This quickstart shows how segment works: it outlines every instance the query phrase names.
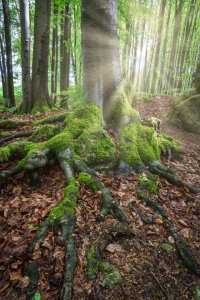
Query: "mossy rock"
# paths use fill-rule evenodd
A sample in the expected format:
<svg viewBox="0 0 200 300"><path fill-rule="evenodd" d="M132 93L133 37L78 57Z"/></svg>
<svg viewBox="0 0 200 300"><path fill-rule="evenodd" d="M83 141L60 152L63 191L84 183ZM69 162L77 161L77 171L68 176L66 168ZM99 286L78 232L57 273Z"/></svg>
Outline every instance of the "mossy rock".
<svg viewBox="0 0 200 300"><path fill-rule="evenodd" d="M29 141L34 142L42 142L47 140L51 138L60 132L60 130L59 126L51 125L44 125L37 129L36 131L29 139Z"/></svg>
<svg viewBox="0 0 200 300"><path fill-rule="evenodd" d="M160 158L160 153L157 135L154 129L137 124L133 124L129 123L131 124L126 125L122 131L120 135L120 149L121 159L126 162L129 166L134 167L142 166Z"/></svg>
<svg viewBox="0 0 200 300"><path fill-rule="evenodd" d="M179 99L172 108L172 109L168 116L168 122L180 128L182 128L190 132L194 132L195 133L200 134L200 94L196 95L193 95L186 99L184 95L183 99Z"/></svg>
<svg viewBox="0 0 200 300"><path fill-rule="evenodd" d="M117 158L117 153L115 144L112 139L106 131L102 129L95 129L97 130L86 131L81 135L80 136L77 140L75 148L75 152L89 165L91 166L102 165L111 164L112 167L115 163Z"/></svg>

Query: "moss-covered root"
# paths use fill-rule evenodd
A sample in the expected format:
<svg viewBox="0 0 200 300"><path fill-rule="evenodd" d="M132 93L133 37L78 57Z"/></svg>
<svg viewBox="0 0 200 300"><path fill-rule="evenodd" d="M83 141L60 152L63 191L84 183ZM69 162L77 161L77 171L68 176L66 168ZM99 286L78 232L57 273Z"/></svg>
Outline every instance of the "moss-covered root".
<svg viewBox="0 0 200 300"><path fill-rule="evenodd" d="M73 238L73 234L75 226L76 219L75 218L75 209L77 201L78 189L75 179L70 175L74 173L73 172L68 165L67 167L69 171L67 174L68 184L65 190L64 196L61 202L55 207L51 211L47 218L41 224L38 230L35 238L29 246L29 253L33 253L37 244L41 243L47 234L51 225L56 228L59 226L61 227L62 231L61 239L59 241L59 245L65 246L66 255L65 256L65 262L64 281L60 299L63 300L72 300L72 289L73 277L77 262L77 258L76 251ZM64 162L67 163L67 161Z"/></svg>
<svg viewBox="0 0 200 300"><path fill-rule="evenodd" d="M16 138L23 137L27 137L31 136L34 132L34 130L26 130L28 131L23 131L17 132L13 134L11 134L5 137L6 138L1 138L0 141L0 145L4 145L3 144Z"/></svg>
<svg viewBox="0 0 200 300"><path fill-rule="evenodd" d="M47 164L48 160L48 158L47 156L49 152L49 149L44 149L40 151L31 151L29 155L28 153L27 156L18 162L18 164L13 168L6 170L2 171L0 174L0 187L1 187L5 184L8 179L9 178L15 175L20 173L25 170L31 174L35 173L34 174L33 179L34 177L36 178L38 176L35 176L37 169L43 167ZM6 147L2 147L4 148L8 147L7 145Z"/></svg>
<svg viewBox="0 0 200 300"><path fill-rule="evenodd" d="M170 172L164 169L160 164L156 164L156 166L153 162L153 164L149 164L149 169L152 173L160 176L166 179L171 183L181 187L185 187L192 193L196 193L199 191L191 185L180 179L176 176Z"/></svg>
<svg viewBox="0 0 200 300"><path fill-rule="evenodd" d="M32 124L30 125L35 126L40 125L51 124L59 122L63 122L68 114L69 113L64 112L66 113L63 113L59 114L44 118L44 119L39 120L32 122Z"/></svg>
<svg viewBox="0 0 200 300"><path fill-rule="evenodd" d="M197 260L193 252L190 247L179 235L173 225L168 219L168 216L166 211L163 206L159 204L157 200L146 195L142 192L138 190L137 193L140 199L144 200L147 205L151 208L154 210L152 211L159 213L161 217L162 215L163 221L163 226L172 237L174 238L177 250L178 253L183 263L186 267L194 272L198 275L200 276L200 264Z"/></svg>
<svg viewBox="0 0 200 300"><path fill-rule="evenodd" d="M0 122L0 129L10 130L11 129L15 129L19 127L26 126L31 123L28 121L20 121L8 120L4 120Z"/></svg>
<svg viewBox="0 0 200 300"><path fill-rule="evenodd" d="M104 277L100 284L105 287L110 288L117 284L121 282L121 277L119 273L115 267L101 260L101 256L104 250L112 240L114 238L119 238L123 236L129 237L133 235L129 228L120 223L115 223L106 228L100 232L99 236L91 245L88 252L87 257L87 265L88 263L87 273L89 281L94 282L97 278L99 272L105 273Z"/></svg>
<svg viewBox="0 0 200 300"><path fill-rule="evenodd" d="M90 175L86 173L80 173L78 179L79 182L84 184L89 188L93 190L97 190L101 192L102 196L102 204L101 213L97 218L98 222L104 219L107 214L111 213L120 221L125 224L128 224L128 219L125 213L119 204L116 203L113 199L111 195L109 190L104 186L98 178L93 177Z"/></svg>
<svg viewBox="0 0 200 300"><path fill-rule="evenodd" d="M73 278L75 270L77 263L77 255L73 237L71 235L68 240L67 244L66 245L66 250L67 254L65 258L65 265L64 278L63 287L61 293L60 299L65 300L71 300L72 298L72 290Z"/></svg>

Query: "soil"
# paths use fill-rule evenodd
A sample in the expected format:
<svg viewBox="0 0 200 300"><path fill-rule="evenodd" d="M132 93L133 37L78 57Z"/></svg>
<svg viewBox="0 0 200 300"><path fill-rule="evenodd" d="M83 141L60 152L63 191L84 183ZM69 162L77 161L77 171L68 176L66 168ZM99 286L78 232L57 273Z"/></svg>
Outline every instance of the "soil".
<svg viewBox="0 0 200 300"><path fill-rule="evenodd" d="M156 300L165 299L190 300L195 299L196 290L200 287L200 278L184 266L175 247L174 240L163 227L163 219L143 203L138 200L136 193L139 175L133 172L128 176L116 176L111 172L107 174L101 173L102 182L110 189L113 196L122 206L130 218L130 227L134 234L131 238L124 238L113 240L108 246L102 255L102 259L108 261L117 267L122 277L122 283L111 290L102 288L100 284L102 275L93 284L87 281L87 252L91 243L105 227L116 221L109 215L103 223L96 223L96 217L99 213L101 202L101 194L87 189L84 185L80 186L78 205L76 211L77 222L74 235L78 257L78 262L73 285L73 300L99 299L122 300ZM42 182L41 187L34 189L30 189L29 180L26 174L20 174L9 180L8 185L1 191L0 212L0 299L5 300L19 299L34 299L34 294L37 289L31 294L29 287L31 282L24 274L24 265L33 260L38 263L40 275L38 292L42 300L58 300L62 285L65 251L56 242L60 235L60 231L54 232L52 228L43 242L36 249L32 258L27 254L27 245L34 237L39 224L56 204L61 200L66 182L64 176L57 165L53 167L48 166L39 172ZM152 195L166 208L171 220L182 238L189 244L200 262L200 194L190 194L187 189L175 186L160 177L158 193ZM163 158L162 162L174 169L181 178L200 188L200 137L184 131L170 127L166 122L166 116L171 106L173 98L156 96L148 103L137 105L138 109L142 118L156 116L162 120L161 131L171 135L182 143L184 153L181 160ZM150 220L149 224L144 224L139 215L128 208L130 204L141 209L142 213ZM9 162L1 165L2 170L14 164ZM33 118L31 115L26 118Z"/></svg>

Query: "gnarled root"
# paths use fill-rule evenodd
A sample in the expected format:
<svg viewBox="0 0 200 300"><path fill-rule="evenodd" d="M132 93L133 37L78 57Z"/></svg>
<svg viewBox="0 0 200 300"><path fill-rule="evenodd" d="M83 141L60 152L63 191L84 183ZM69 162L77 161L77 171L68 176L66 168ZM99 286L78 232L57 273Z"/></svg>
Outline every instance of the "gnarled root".
<svg viewBox="0 0 200 300"><path fill-rule="evenodd" d="M172 173L172 171L167 168L163 166L159 163L158 162L154 162L150 164L149 165L149 169L152 173L160 176L166 179L171 183L181 187L185 187L192 193L196 193L199 191L191 185L180 179Z"/></svg>
<svg viewBox="0 0 200 300"><path fill-rule="evenodd" d="M176 230L172 223L169 221L167 212L166 211L162 205L158 203L158 201L153 198L151 198L139 190L137 190L138 197L143 200L144 200L147 205L153 209L153 211L158 213L163 219L163 226L170 234L174 239L176 245L177 251L183 263L186 267L194 272L198 275L200 276L200 264L197 260L193 252L187 244L179 235Z"/></svg>
<svg viewBox="0 0 200 300"><path fill-rule="evenodd" d="M35 131L36 130L26 130L28 131L23 131L17 132L13 134L11 134L7 136L4 138L0 139L0 145L2 145L7 142L12 140L13 139L21 137L28 137L32 135Z"/></svg>

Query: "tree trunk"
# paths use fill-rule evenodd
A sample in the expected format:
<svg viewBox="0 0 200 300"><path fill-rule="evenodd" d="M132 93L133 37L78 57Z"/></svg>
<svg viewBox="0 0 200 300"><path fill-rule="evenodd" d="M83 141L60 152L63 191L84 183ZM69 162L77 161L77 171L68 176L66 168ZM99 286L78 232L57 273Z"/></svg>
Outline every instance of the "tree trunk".
<svg viewBox="0 0 200 300"><path fill-rule="evenodd" d="M48 87L48 62L49 46L50 24L51 0L45 0L41 1L39 0L35 0L35 10L34 33L34 40L33 55L32 78L32 105L35 111L41 111L45 112L50 104L49 98Z"/></svg>
<svg viewBox="0 0 200 300"><path fill-rule="evenodd" d="M176 1L175 14L174 28L172 42L170 56L169 61L168 80L168 86L170 92L173 88L174 81L175 77L175 64L176 54L178 42L178 38L180 30L182 14L183 3L182 0L180 0L178 1L180 2Z"/></svg>
<svg viewBox="0 0 200 300"><path fill-rule="evenodd" d="M82 43L83 65L83 79L85 98L87 101L92 100L103 109L104 115L104 119L109 122L113 116L111 112L115 102L115 95L117 87L120 81L120 76L119 49L117 33L117 1L112 0L106 1L95 0L92 4L90 0L83 0L82 5L82 19L81 23L82 29Z"/></svg>
<svg viewBox="0 0 200 300"><path fill-rule="evenodd" d="M5 60L4 48L2 38L0 34L0 44L1 60L1 70L2 84L3 92L3 96L6 100L8 98L8 94L7 79L6 65Z"/></svg>
<svg viewBox="0 0 200 300"><path fill-rule="evenodd" d="M22 111L26 113L27 113L31 111L31 89L30 68L30 30L29 9L29 1L25 0L20 0L20 12L21 34L21 48L22 70L22 88L23 92Z"/></svg>
<svg viewBox="0 0 200 300"><path fill-rule="evenodd" d="M166 0L162 0L161 4L160 5L159 17L158 24L158 32L156 48L155 53L154 61L153 74L151 90L151 93L155 93L156 91L157 78L158 78L157 74L159 61L160 53L161 41L163 28L164 18L166 4Z"/></svg>
<svg viewBox="0 0 200 300"><path fill-rule="evenodd" d="M61 93L67 90L69 86L69 82L70 64L70 51L68 43L69 43L70 39L71 24L70 15L70 6L68 3L65 8L64 18L63 22L62 31L61 45L59 46L62 48L61 52L62 56L61 57L60 76L60 89Z"/></svg>
<svg viewBox="0 0 200 300"><path fill-rule="evenodd" d="M10 25L9 10L8 1L6 0L2 0L3 11L4 19L5 40L6 46L6 58L7 74L8 86L8 90L9 106L15 106L14 86L13 81L13 77L12 58L12 51L11 38Z"/></svg>
<svg viewBox="0 0 200 300"><path fill-rule="evenodd" d="M55 104L56 97L56 93L57 77L57 65L58 41L58 7L55 3L54 6L54 23L52 41L52 52L51 71L51 94L52 100Z"/></svg>

